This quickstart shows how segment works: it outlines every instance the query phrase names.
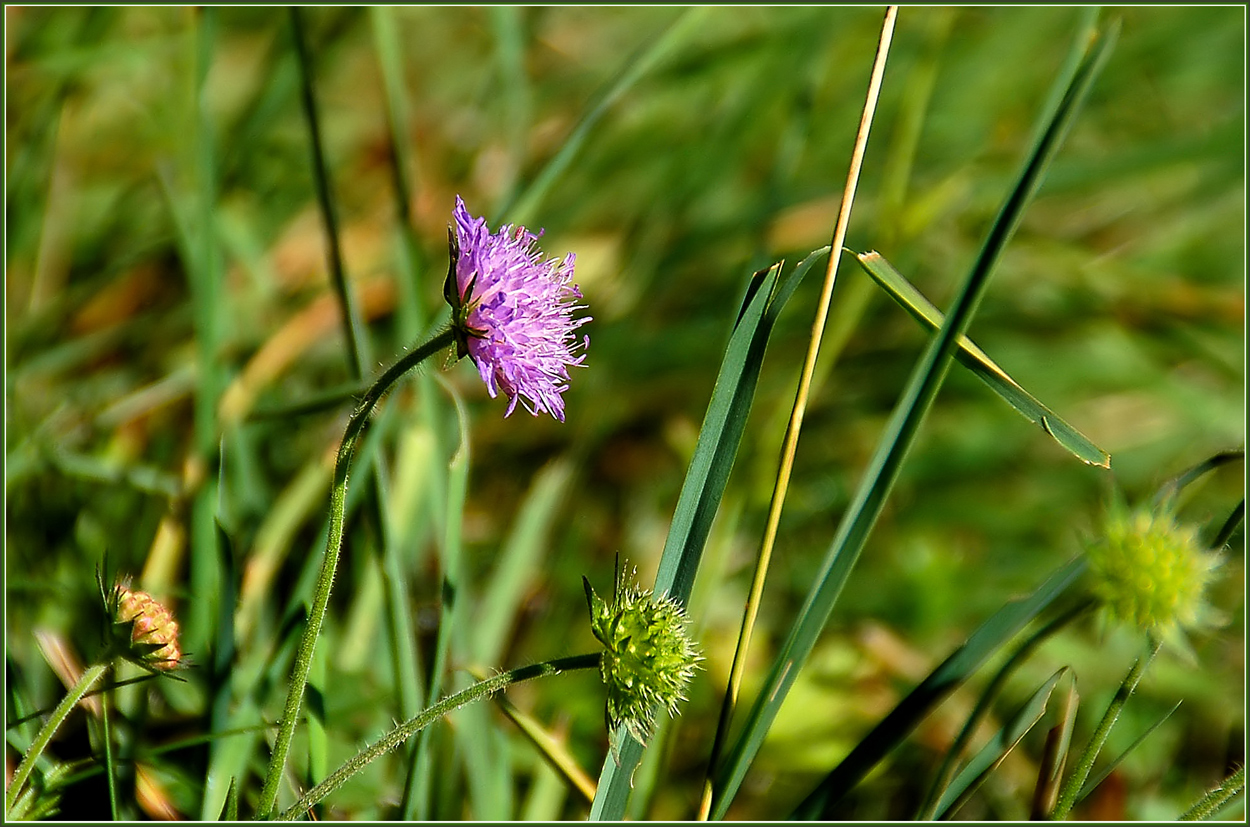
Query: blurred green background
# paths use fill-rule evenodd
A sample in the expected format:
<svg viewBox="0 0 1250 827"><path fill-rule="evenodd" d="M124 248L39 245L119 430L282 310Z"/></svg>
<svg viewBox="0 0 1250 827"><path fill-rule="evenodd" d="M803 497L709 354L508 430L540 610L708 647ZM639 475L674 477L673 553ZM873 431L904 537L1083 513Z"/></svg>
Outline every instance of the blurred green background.
<svg viewBox="0 0 1250 827"><path fill-rule="evenodd" d="M458 443L449 391L464 399L472 426L463 532L469 605L499 582L512 610L482 667L502 668L593 649L579 575L607 589L617 552L650 583L747 275L829 243L880 25L880 8L465 8L307 9L316 94L348 279L368 324L368 359L378 370L444 320L445 229L457 193L475 214L543 229L548 255L573 251L591 322L588 358L567 392L567 424L502 412L470 367L436 361L384 402L376 432L391 474L386 520L402 549L410 612L428 656L440 610L441 475ZM6 8L6 623L7 713L54 704L63 692L51 651L89 659L98 641L94 572L102 557L175 606L198 668L160 687L135 748L204 734L220 679L220 585L238 576L236 669L268 663L308 560L322 553L329 469L349 406L278 418L256 416L352 384L330 285L289 18L282 8ZM1007 598L1031 590L1090 538L1114 491L1137 503L1172 476L1218 452L1245 446L1245 10L1241 6L1104 9L1124 21L1120 42L997 272L969 334L1017 380L1113 456L1111 473L1081 465L959 367L952 370L829 627L730 812L731 819L780 819L894 702ZM942 307L967 269L1019 165L1082 19L1080 8L953 9L902 9L846 246L879 251ZM746 700L789 625L926 336L846 258L843 264L748 670ZM692 608L706 657L645 816L692 816L821 282L812 273L781 315ZM1244 756L1244 531L1236 532L1212 600L1227 624L1193 638L1197 666L1171 655L1153 665L1112 753L1179 699L1186 703L1076 814L1092 818L1171 819ZM348 539L325 641L335 691L326 698L335 765L397 717L377 564ZM845 805L848 818L908 818L972 696L957 695ZM1060 664L1076 668L1083 700L1079 742L1133 659L1133 642L1090 626L1049 644L1002 705L1007 710ZM577 673L509 692L516 704L567 732L570 749L594 776L605 752L600 684ZM962 817L1024 817L1041 739L1028 739ZM160 797L181 816L198 817L207 759L200 747L172 752L158 764ZM1236 462L1190 489L1182 514L1213 532L1244 495L1244 466ZM532 752L497 715L512 744L519 802L507 817L582 818L587 808L571 795L536 805ZM375 817L403 783L380 769L336 798L327 816ZM87 819L108 812L97 776L61 809ZM581 140L545 191L531 186L575 134ZM282 675L257 697L271 720L281 707ZM414 242L406 247L394 180L399 168ZM213 517L220 521L233 571L212 556ZM388 108L384 66L398 67L400 112ZM243 576L264 561L271 579L250 594ZM72 731L54 748L71 757L87 747ZM499 561L530 558L501 578Z"/></svg>

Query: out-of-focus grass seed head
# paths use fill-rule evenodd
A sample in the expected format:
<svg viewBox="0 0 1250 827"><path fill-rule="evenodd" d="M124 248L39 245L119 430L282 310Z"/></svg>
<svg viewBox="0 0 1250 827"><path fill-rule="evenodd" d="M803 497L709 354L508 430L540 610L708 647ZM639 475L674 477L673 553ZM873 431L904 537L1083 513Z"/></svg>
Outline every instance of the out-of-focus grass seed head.
<svg viewBox="0 0 1250 827"><path fill-rule="evenodd" d="M1113 506L1100 536L1088 545L1087 553L1093 578L1093 592L1113 620L1142 629L1153 637L1187 651L1186 630L1209 627L1216 622L1216 615L1204 596L1219 567L1219 556L1203 548L1196 527L1178 522L1167 507L1156 511Z"/></svg>

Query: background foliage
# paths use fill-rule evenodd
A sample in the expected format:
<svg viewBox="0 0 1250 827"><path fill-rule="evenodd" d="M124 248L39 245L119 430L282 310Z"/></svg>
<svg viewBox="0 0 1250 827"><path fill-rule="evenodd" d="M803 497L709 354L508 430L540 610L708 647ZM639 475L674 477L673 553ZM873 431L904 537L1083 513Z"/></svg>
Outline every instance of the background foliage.
<svg viewBox="0 0 1250 827"><path fill-rule="evenodd" d="M390 478L383 511L402 564L421 660L428 670L440 616L446 468L460 440L449 395L464 399L470 430L463 526L464 604L483 633L454 665L496 669L593 649L579 575L606 589L617 551L650 582L747 274L783 256L793 263L829 240L881 16L872 8L549 8L308 9L305 17L347 273L368 324L369 363L381 367L444 318L445 228L457 192L477 215L541 227L549 254L573 250L591 315L588 367L574 374L565 424L503 413L469 367L435 365L385 402L371 450L383 449ZM137 756L169 744L137 806L197 817L220 754L190 740L234 719L213 704L245 684L270 720L279 710L291 605L322 549L329 466L348 409L266 418L258 414L352 384L328 274L288 17L284 9L12 8L6 10L6 710L10 717L57 701L56 653L89 660L99 640L93 571L102 557L175 605L198 668L129 699L125 746ZM1028 591L1081 548L1115 490L1139 502L1169 477L1218 451L1244 446L1244 8L1124 8L1121 41L1003 261L969 334L1019 381L1113 455L1111 474L1080 465L960 369L952 370L828 630L759 756L729 817L776 818L787 812L876 719L1008 596ZM1077 9L902 9L847 247L879 250L941 307L948 299L1007 188L1077 26ZM845 261L757 632L744 698L791 619L925 335ZM692 608L707 660L643 815L679 819L692 815L819 285L809 277L780 318ZM1213 599L1228 624L1193 641L1199 669L1175 657L1156 662L1126 716L1122 745L1178 699L1183 706L1086 804L1087 817L1171 818L1244 757L1244 532L1237 532ZM375 523L357 518L341 565L325 641L330 768L399 716ZM970 700L958 694L845 805L859 819L908 817ZM569 748L592 773L605 752L601 685L581 672L515 689L511 700L566 735ZM1060 664L1073 664L1091 710L1106 702L1135 652L1129 640L1091 626L1053 640L1002 705L1007 710ZM492 710L513 766L500 817L581 818L586 805L547 780L530 747ZM1014 818L1025 814L1040 743L1028 740L963 815ZM336 796L326 817L384 815L403 789L398 757ZM1245 489L1241 464L1212 475L1184 506L1186 517L1216 528ZM669 31L675 44L589 122L580 121L630 60ZM582 122L585 138L546 193L518 200ZM63 800L64 816L99 817L108 809L98 774ZM401 146L391 143L385 62L402 69ZM453 805L461 776L445 772L435 815L485 817ZM406 248L393 185L400 161L415 245ZM91 748L80 721L53 748L66 761ZM223 660L220 615L235 609L235 658ZM257 593L246 584L268 565L272 579ZM244 762L263 769L264 749L242 750ZM214 514L227 541L215 557Z"/></svg>

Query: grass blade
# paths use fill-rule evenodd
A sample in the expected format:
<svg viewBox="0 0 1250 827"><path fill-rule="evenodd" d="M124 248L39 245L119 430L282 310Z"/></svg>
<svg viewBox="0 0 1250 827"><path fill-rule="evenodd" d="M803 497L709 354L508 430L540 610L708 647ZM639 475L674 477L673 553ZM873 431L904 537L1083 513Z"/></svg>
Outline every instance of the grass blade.
<svg viewBox="0 0 1250 827"><path fill-rule="evenodd" d="M367 373L368 359L366 351L367 340L362 319L348 286L341 249L338 219L322 142L320 123L313 86L313 69L301 9L293 6L290 10L291 28L300 70L302 100L310 143L311 162L320 210L326 235L327 257L332 285L341 309L345 343L348 350L348 367L352 379L359 380Z"/></svg>
<svg viewBox="0 0 1250 827"><path fill-rule="evenodd" d="M1123 763L1127 756L1173 715L1181 705L1183 701L1178 701L1173 707L1137 737L1124 751L1111 761L1097 774L1086 781L1077 795L1077 803L1081 801L1090 793L1117 768Z"/></svg>
<svg viewBox="0 0 1250 827"><path fill-rule="evenodd" d="M1061 446L1087 464L1110 469L1111 456L1044 405L1018 384L981 349L966 336L960 335L954 357L1027 419L1040 427ZM876 251L855 254L862 267L893 299L916 319L931 330L938 330L944 319L943 314L913 285Z"/></svg>
<svg viewBox="0 0 1250 827"><path fill-rule="evenodd" d="M1010 601L994 614L869 732L851 752L796 809L793 819L819 818L861 779L905 737L911 732L936 705L972 675L987 659L1057 598L1084 572L1088 562L1079 556L1057 572L1027 598Z"/></svg>
<svg viewBox="0 0 1250 827"><path fill-rule="evenodd" d="M960 732L952 743L935 777L926 799L917 812L917 820L931 820L935 817L940 796L955 774L955 768L975 730L988 713L994 701L1007 681L1033 652L1045 641L1076 618L1093 608L1093 601L1083 601L1050 621L1034 633L1017 648L986 686Z"/></svg>
<svg viewBox="0 0 1250 827"><path fill-rule="evenodd" d="M674 515L659 566L655 586L656 595L668 594L684 606L687 602L705 542L731 470L751 405L769 334L781 308L815 261L829 251L826 247L811 254L778 286L782 263L753 275L728 345ZM623 728L616 734L621 744L619 765L610 755L605 758L590 816L590 820L620 820L625 812L633 770L642 755L643 747L625 735Z"/></svg>
<svg viewBox="0 0 1250 827"><path fill-rule="evenodd" d="M747 655L762 598L764 586L788 489L798 442L814 377L836 279L840 256L830 256L795 397L786 429L764 531L730 669L729 678L709 756L698 814L699 820L706 820L714 793L713 772L727 736L737 702ZM889 6L886 10L869 84L830 245L830 250L840 250L845 240L859 177L880 92L898 11L898 6Z"/></svg>
<svg viewBox="0 0 1250 827"><path fill-rule="evenodd" d="M1058 722L1047 732L1038 771L1038 780L1033 795L1031 818L1039 820L1045 818L1052 810L1057 799L1060 781L1070 752L1071 740L1079 705L1079 694L1074 681L1069 683L1058 716Z"/></svg>
<svg viewBox="0 0 1250 827"><path fill-rule="evenodd" d="M1060 790L1057 803L1050 817L1054 820L1066 819L1076 802L1078 794L1085 787L1090 771L1107 739L1123 708L1134 692L1146 668L1159 651L1160 643L1152 640L1146 655L1137 659L1109 704L1087 745L1079 757L1071 775L1067 778Z"/></svg>
<svg viewBox="0 0 1250 827"><path fill-rule="evenodd" d="M585 142L592 128L606 113L635 83L658 63L681 46L689 33L694 32L706 11L702 6L686 10L661 33L647 42L629 61L587 109L557 152L515 200L506 204L498 213L509 223L530 225L549 189L568 166Z"/></svg>
<svg viewBox="0 0 1250 827"><path fill-rule="evenodd" d="M881 511L909 449L943 379L956 341L968 326L996 262L1008 242L1074 118L1114 40L1114 33L1095 44L1067 91L1062 104L1032 152L991 229L969 275L943 325L916 366L859 487L816 576L813 585L745 723L745 727L717 773L717 795L712 808L714 818L723 818L772 722L818 638Z"/></svg>
<svg viewBox="0 0 1250 827"><path fill-rule="evenodd" d="M1044 715L1054 688L1062 677L1071 671L1064 666L1038 688L1007 723L997 732L969 762L943 793L938 805L939 818L947 819L960 809L991 773Z"/></svg>
<svg viewBox="0 0 1250 827"><path fill-rule="evenodd" d="M517 613L533 580L542 569L543 555L549 547L548 536L552 524L558 514L562 498L572 476L572 467L567 461L555 461L540 471L522 503L513 528L496 562L487 588L479 603L480 611L472 626L470 654L474 661L484 667L499 663L510 635L515 628Z"/></svg>
<svg viewBox="0 0 1250 827"><path fill-rule="evenodd" d="M462 596L459 590L462 569L461 552L461 532L466 499L471 445L467 410L462 400L446 382L439 379L445 390L452 395L458 422L459 445L450 462L447 476L445 534L441 549L440 567L443 573L442 591L443 603L433 662L425 697L433 699L441 696L443 679L451 646L451 634L456 625L455 619L464 615L458 598ZM422 820L430 819L434 792L433 762L429 759L435 748L431 741L442 736L445 731L443 727L433 727L418 736L415 752L415 770L412 779L415 807Z"/></svg>
<svg viewBox="0 0 1250 827"><path fill-rule="evenodd" d="M595 784L570 751L565 740L550 732L535 718L517 707L503 694L492 695L492 700L532 744L550 767L556 771L566 786L577 791L587 803L593 802L595 793ZM486 680L488 675L481 670L471 669L470 673L476 681Z"/></svg>

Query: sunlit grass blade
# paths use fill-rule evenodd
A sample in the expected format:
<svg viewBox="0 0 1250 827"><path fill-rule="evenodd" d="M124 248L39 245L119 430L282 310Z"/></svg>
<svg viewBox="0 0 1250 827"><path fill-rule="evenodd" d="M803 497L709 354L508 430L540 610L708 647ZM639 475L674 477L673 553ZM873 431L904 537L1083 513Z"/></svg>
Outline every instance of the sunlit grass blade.
<svg viewBox="0 0 1250 827"><path fill-rule="evenodd" d="M729 340L695 450L682 487L661 558L654 588L656 595L668 595L684 606L688 599L705 542L725 488L746 423L771 329L780 311L812 264L829 251L826 247L811 254L779 285L782 263L753 275ZM632 773L642 754L643 747L625 734L623 726L617 734L621 743L619 763L610 755L605 758L589 819L593 820L620 820L625 814Z"/></svg>
<svg viewBox="0 0 1250 827"><path fill-rule="evenodd" d="M1021 387L979 347L966 336L960 335L954 357L1027 419L1040 427L1061 446L1087 464L1110 469L1111 456ZM855 254L862 267L886 293L915 318L931 330L939 329L944 319L943 314L913 285L876 251Z"/></svg>
<svg viewBox="0 0 1250 827"><path fill-rule="evenodd" d="M820 296L816 304L808 345L786 427L769 505L767 520L761 540L718 720L709 754L697 819L707 820L714 792L714 773L729 732L736 707L750 647L786 499L800 435L817 368L818 359L837 277L840 255L830 255ZM899 8L891 4L885 11L872 70L830 244L830 250L841 250L849 228L857 188L881 90ZM855 315L864 309L860 304Z"/></svg>
<svg viewBox="0 0 1250 827"><path fill-rule="evenodd" d="M1068 589L1085 570L1088 562L1080 556L1061 568L1030 596L1008 602L984 623L957 649L882 719L796 809L792 817L798 819L819 819L913 730L933 708L964 682L996 652Z"/></svg>
<svg viewBox="0 0 1250 827"><path fill-rule="evenodd" d="M991 228L970 273L940 329L917 364L824 559L813 579L813 586L785 640L736 741L717 772L712 817L723 818L767 732L819 636L863 548L947 370L954 345L969 324L995 264L1014 231L1082 103L1114 39L1114 31L1094 45L1028 160Z"/></svg>
<svg viewBox="0 0 1250 827"><path fill-rule="evenodd" d="M810 268L830 250L826 246L811 253L782 281L778 282L782 264L757 274L731 337L700 434L699 440L682 488L658 569L655 590L658 595L668 594L684 605L690 594L701 553L727 481L750 409L768 338L781 310Z"/></svg>
<svg viewBox="0 0 1250 827"><path fill-rule="evenodd" d="M958 811L1023 738L1044 716L1054 688L1065 675L1070 675L1070 670L1064 666L1040 686L1001 729L997 731L960 772L944 792L938 804L939 818L948 819Z"/></svg>

